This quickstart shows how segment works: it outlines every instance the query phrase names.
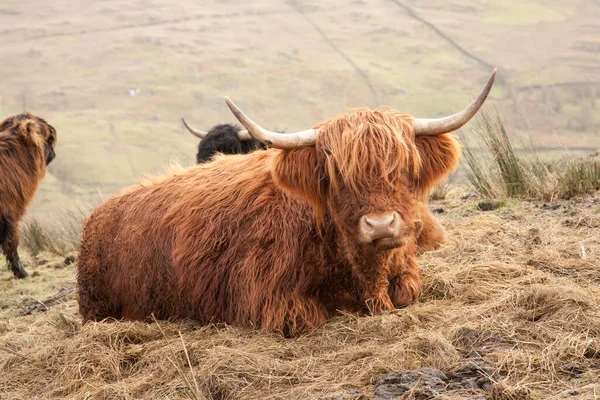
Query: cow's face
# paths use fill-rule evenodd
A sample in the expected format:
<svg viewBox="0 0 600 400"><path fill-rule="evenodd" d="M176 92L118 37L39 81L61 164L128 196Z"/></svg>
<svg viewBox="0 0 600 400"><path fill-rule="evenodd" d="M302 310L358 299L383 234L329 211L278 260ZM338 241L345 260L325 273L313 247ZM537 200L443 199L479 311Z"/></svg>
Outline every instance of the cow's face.
<svg viewBox="0 0 600 400"><path fill-rule="evenodd" d="M277 162L274 167L274 176L281 186L300 198L307 200L312 204L318 216L329 215L349 254L356 258L362 253L373 254L414 243L415 232L422 226L415 216L415 180L421 170L422 159L410 125L403 115L388 111L359 109L315 126L319 131L315 146L286 151L279 154Z"/></svg>
<svg viewBox="0 0 600 400"><path fill-rule="evenodd" d="M420 158L413 139L405 133L410 133L410 127L397 115L390 112L374 111L358 109L319 125L320 131L315 148L318 157L321 161L329 185L325 199L326 206L335 224L347 243L367 250L386 250L406 244L407 240L413 236L414 228L412 177L420 165Z"/></svg>
<svg viewBox="0 0 600 400"><path fill-rule="evenodd" d="M26 147L43 153L43 160L46 165L52 161L55 157L55 147L57 138L56 134L56 130L43 119L35 116L29 113L24 113L7 118L0 124L0 134L4 137L11 137L20 142Z"/></svg>
<svg viewBox="0 0 600 400"><path fill-rule="evenodd" d="M55 147L57 142L57 138L56 131L53 126L49 125L46 121L40 118L37 118L38 122L40 125L40 133L44 139L44 153L47 166L56 156L55 151Z"/></svg>
<svg viewBox="0 0 600 400"><path fill-rule="evenodd" d="M281 149L273 165L273 178L283 189L311 204L319 221L324 222L327 214L336 227L349 256L354 258L375 255L414 241L416 234L422 227L422 222L415 219L414 199L421 196L457 166L459 149L454 139L448 134L460 128L470 120L483 104L492 87L496 73L494 69L482 91L464 110L447 117L431 119L414 117L386 110L357 109L317 125L311 129L291 134L281 134L266 130L246 116L230 99L226 98L227 105L251 136L270 146Z"/></svg>

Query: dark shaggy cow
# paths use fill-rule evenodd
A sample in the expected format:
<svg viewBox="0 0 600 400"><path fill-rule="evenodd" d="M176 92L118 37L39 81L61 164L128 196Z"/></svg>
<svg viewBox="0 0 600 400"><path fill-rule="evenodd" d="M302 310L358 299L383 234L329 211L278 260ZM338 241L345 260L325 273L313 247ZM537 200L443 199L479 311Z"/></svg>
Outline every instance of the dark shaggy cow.
<svg viewBox="0 0 600 400"><path fill-rule="evenodd" d="M416 258L416 233L422 227L415 201L456 167L460 149L450 133L465 124L479 109L492 86L495 70L483 91L466 110L446 118L420 119L385 109L355 109L296 134L280 134L263 129L248 118L227 98L231 110L252 135L273 149L234 157L223 156L148 184L137 186L99 206L84 223L77 275L79 309L84 321L99 320L110 317L141 321L152 315L159 319L191 318L205 323L218 322L263 329L292 335L320 326L340 310L377 314L413 303L421 292L421 281Z"/></svg>
<svg viewBox="0 0 600 400"><path fill-rule="evenodd" d="M56 130L44 120L28 113L24 113L16 116L10 117L0 123L0 246L15 277L24 278L28 276L22 264L17 250L19 239L18 223L35 194L40 180L44 177L47 165L55 156Z"/></svg>
<svg viewBox="0 0 600 400"><path fill-rule="evenodd" d="M182 118L183 124L192 134L201 139L196 157L197 163L199 164L210 161L216 153L229 154L246 154L253 151L266 148L264 144L259 141L254 139L244 130L237 126L229 124L222 124L214 126L210 131L206 132L196 129L190 125Z"/></svg>

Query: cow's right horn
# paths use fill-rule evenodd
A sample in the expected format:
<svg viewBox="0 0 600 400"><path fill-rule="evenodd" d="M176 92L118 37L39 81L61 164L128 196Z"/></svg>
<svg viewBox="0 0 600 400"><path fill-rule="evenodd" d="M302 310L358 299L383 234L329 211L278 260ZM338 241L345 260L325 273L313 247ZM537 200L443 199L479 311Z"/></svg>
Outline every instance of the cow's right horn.
<svg viewBox="0 0 600 400"><path fill-rule="evenodd" d="M256 139L269 146L280 149L292 149L300 147L305 147L314 146L316 142L316 137L319 130L311 129L294 133L283 134L266 130L246 116L235 104L234 102L227 97L225 97L226 102L231 111L238 120L248 131L248 133Z"/></svg>
<svg viewBox="0 0 600 400"><path fill-rule="evenodd" d="M464 125L476 114L483 104L487 97L493 85L496 75L496 69L494 69L491 74L484 88L474 100L462 111L447 117L431 119L417 118L413 118L412 125L416 136L438 135L451 132L460 128Z"/></svg>
<svg viewBox="0 0 600 400"><path fill-rule="evenodd" d="M182 121L185 127L195 136L201 139L202 139L206 136L208 132L202 131L195 128L188 124L182 116Z"/></svg>

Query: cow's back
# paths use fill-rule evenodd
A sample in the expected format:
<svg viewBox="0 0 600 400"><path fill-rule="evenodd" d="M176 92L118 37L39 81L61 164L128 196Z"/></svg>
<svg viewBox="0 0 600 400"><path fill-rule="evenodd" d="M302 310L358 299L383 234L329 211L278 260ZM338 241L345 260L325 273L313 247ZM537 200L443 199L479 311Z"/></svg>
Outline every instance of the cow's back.
<svg viewBox="0 0 600 400"><path fill-rule="evenodd" d="M310 206L292 199L275 186L271 177L269 152L244 155L219 157L211 164L197 166L146 186L138 186L110 199L94 211L85 224L79 263L80 307L85 320L109 317L141 319L153 313L159 318L187 317L202 320L210 319L232 323L260 318L258 310L253 316L251 311L264 307L264 290L285 291L285 282L299 279L288 275L307 273L295 267L302 259L314 264L318 253L310 254L316 239ZM245 307L237 307L242 298ZM263 288L257 293L257 285Z"/></svg>
<svg viewBox="0 0 600 400"><path fill-rule="evenodd" d="M172 279L168 262L169 243L165 240L169 233L162 231L158 223L151 223L151 219L161 212L161 201L152 204L143 201L149 188L140 188L119 196L113 197L97 208L85 222L83 231L78 263L78 278L80 311L85 320L93 319L97 320L109 317L120 318L141 319L145 309L158 316L162 313L170 313L169 303L161 302L163 306L158 307L159 303L153 300L160 292L171 293L172 290L162 291ZM140 307L131 307L137 303Z"/></svg>

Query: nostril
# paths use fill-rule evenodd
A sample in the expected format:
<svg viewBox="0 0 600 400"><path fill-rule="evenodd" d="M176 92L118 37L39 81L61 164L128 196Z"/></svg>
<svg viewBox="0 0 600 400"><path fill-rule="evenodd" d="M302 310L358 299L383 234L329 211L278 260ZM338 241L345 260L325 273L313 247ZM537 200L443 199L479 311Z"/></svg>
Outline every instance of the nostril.
<svg viewBox="0 0 600 400"><path fill-rule="evenodd" d="M395 229L398 223L398 219L396 214L395 211L392 215L392 218L390 222L388 227L392 230L396 230Z"/></svg>
<svg viewBox="0 0 600 400"><path fill-rule="evenodd" d="M368 232L373 231L374 227L373 225L373 221L369 220L369 218L365 216L364 215L361 219L363 229Z"/></svg>

